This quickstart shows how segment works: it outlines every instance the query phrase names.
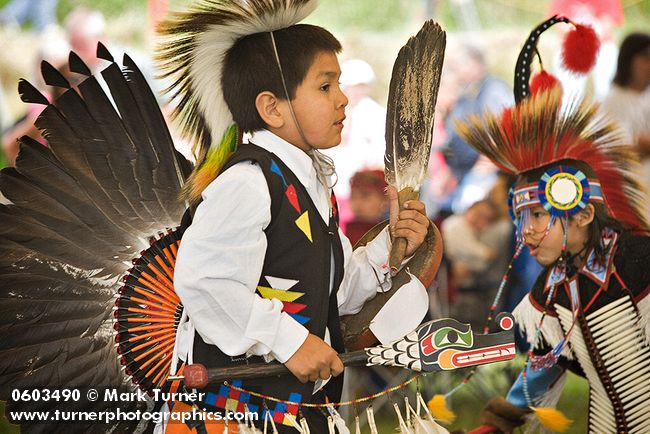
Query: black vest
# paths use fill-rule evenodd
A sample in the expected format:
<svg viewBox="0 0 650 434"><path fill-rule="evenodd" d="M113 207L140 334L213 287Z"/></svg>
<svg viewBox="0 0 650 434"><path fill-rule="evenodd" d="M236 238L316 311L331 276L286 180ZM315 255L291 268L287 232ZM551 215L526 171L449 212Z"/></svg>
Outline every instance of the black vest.
<svg viewBox="0 0 650 434"><path fill-rule="evenodd" d="M339 353L344 351L339 319L336 294L343 277L343 252L338 232L338 218L335 199L332 195L333 214L328 224L324 222L306 190L292 171L274 154L253 144L243 144L223 167L222 172L245 160L260 166L267 182L271 199L271 222L265 230L268 245L257 293L264 298L278 298L283 302L285 311L308 329L310 333L324 338L326 326L329 330L332 347ZM242 388L291 402L324 402L324 393L330 400L336 402L341 398L342 375L331 380L321 392L313 395L314 383L301 384L292 374L277 377L249 380L242 382L234 378L229 382ZM257 398L222 386L201 390L208 393L205 403L214 408L242 411L245 402L250 411L259 411L263 422L263 402ZM262 357L228 356L214 346L206 344L197 333L194 343L194 362L210 367L232 366L263 362ZM286 411L296 415L298 408L267 400L266 405L277 423L288 423L283 419ZM326 422L320 409L304 409L300 411L308 420L312 431L319 432L318 425L326 429ZM298 281L286 291L275 290L265 276ZM332 295L329 292L332 253L335 267ZM235 202L238 198L226 198Z"/></svg>

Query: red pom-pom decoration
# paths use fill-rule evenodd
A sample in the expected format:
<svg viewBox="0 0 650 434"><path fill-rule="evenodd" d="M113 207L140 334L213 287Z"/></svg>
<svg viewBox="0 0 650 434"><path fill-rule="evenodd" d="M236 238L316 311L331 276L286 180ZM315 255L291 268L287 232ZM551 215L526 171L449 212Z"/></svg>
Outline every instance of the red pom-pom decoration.
<svg viewBox="0 0 650 434"><path fill-rule="evenodd" d="M532 94L536 94L540 91L544 91L552 89L555 86L560 85L558 79L544 70L533 76L530 82L530 90Z"/></svg>
<svg viewBox="0 0 650 434"><path fill-rule="evenodd" d="M594 66L600 45L600 41L595 31L589 26L579 24L575 24L575 29L571 30L566 36L563 43L562 58L564 66L569 70L576 73L583 74L587 73Z"/></svg>

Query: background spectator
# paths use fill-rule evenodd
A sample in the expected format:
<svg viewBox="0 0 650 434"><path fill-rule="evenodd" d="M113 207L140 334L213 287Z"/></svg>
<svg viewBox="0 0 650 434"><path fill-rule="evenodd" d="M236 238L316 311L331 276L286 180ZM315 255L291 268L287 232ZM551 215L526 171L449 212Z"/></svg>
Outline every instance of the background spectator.
<svg viewBox="0 0 650 434"><path fill-rule="evenodd" d="M58 0L11 0L0 12L0 23L22 25L27 22L31 22L32 25L37 32L42 32L48 26L52 24L56 24L56 10Z"/></svg>
<svg viewBox="0 0 650 434"><path fill-rule="evenodd" d="M476 329L482 325L487 309L491 282L484 281L484 275L499 256L499 251L487 243L483 239L497 216L497 210L491 201L484 199L473 204L462 214L455 214L448 217L443 221L441 229L445 255L451 272L451 279L457 291L450 306L450 315L460 321L466 323L470 323Z"/></svg>
<svg viewBox="0 0 650 434"><path fill-rule="evenodd" d="M337 180L334 190L339 202L341 226L345 228L346 224L352 217L348 201L350 194L350 180L355 173L364 169L383 169L384 165L383 160L385 149L385 134L386 110L370 96L371 86L375 79L375 74L371 66L365 61L358 59L351 59L342 63L340 82L343 90L349 100L346 113L341 143L336 147L326 150L326 154L333 158L336 169Z"/></svg>
<svg viewBox="0 0 650 434"><path fill-rule="evenodd" d="M101 12L83 7L79 7L75 9L66 17L64 25L71 49L94 71L104 62L100 59L96 58L97 42L102 42L110 48L106 35L106 24L104 16Z"/></svg>
<svg viewBox="0 0 650 434"><path fill-rule="evenodd" d="M454 123L457 119L464 119L473 114L479 115L488 110L495 113L499 112L502 108L513 103L512 89L501 80L488 74L483 53L476 47L465 44L452 51L450 67L463 90L445 119L447 139L444 149L447 164L458 182L458 187L448 202L442 206L442 212L462 213L471 204L484 197L496 178L496 167L483 158L464 141L456 131Z"/></svg>
<svg viewBox="0 0 650 434"><path fill-rule="evenodd" d="M443 65L440 87L436 103L431 152L427 175L420 189L420 200L425 203L430 218L435 219L446 216L439 216L440 209L450 201L450 197L458 186L457 181L446 161L443 151L444 146L447 140L447 131L448 127L445 120L450 110L458 100L460 89L460 83L453 70L450 66L450 62L446 60Z"/></svg>
<svg viewBox="0 0 650 434"><path fill-rule="evenodd" d="M650 189L650 33L632 33L623 40L619 53L616 72L611 90L603 102L602 108L610 117L617 121L630 142L640 155L642 166L639 175L640 180L646 187ZM647 215L650 216L650 208Z"/></svg>
<svg viewBox="0 0 650 434"><path fill-rule="evenodd" d="M349 205L353 216L351 221L346 225L346 234L353 245L370 229L388 217L388 202L385 190L387 185L384 179L384 175L383 170L363 170L356 173L350 181L350 194Z"/></svg>

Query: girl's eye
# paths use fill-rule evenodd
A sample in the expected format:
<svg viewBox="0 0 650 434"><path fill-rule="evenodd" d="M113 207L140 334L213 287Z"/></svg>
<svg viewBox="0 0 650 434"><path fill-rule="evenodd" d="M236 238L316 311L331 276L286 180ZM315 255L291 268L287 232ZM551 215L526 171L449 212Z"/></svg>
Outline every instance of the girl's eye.
<svg viewBox="0 0 650 434"><path fill-rule="evenodd" d="M543 215L543 213L541 212L534 212L533 215L533 217L538 219L542 217Z"/></svg>
<svg viewBox="0 0 650 434"><path fill-rule="evenodd" d="M330 84L323 84L320 88L321 91L328 91L330 88Z"/></svg>

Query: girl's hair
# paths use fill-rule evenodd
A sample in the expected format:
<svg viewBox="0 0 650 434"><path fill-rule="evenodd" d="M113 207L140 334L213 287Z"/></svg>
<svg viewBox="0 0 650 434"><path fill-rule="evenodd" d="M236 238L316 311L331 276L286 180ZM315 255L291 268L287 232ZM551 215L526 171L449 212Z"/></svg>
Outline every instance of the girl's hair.
<svg viewBox="0 0 650 434"><path fill-rule="evenodd" d="M613 81L616 84L623 87L628 86L632 78L632 64L635 57L650 47L650 35L646 33L642 33L631 33L624 39L620 47L617 64L617 69Z"/></svg>

